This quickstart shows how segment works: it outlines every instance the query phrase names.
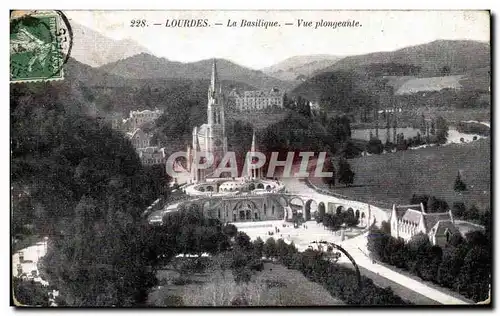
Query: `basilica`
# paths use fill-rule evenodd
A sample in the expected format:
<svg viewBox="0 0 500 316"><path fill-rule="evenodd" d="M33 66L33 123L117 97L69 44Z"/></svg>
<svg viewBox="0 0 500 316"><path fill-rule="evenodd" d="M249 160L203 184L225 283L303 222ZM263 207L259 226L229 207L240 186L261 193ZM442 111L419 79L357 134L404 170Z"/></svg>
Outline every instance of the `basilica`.
<svg viewBox="0 0 500 316"><path fill-rule="evenodd" d="M200 151L210 152L214 158L213 166L217 166L227 152L227 142L225 122L224 104L225 100L221 85L218 78L216 62L214 58L212 69L211 80L208 92L207 117L207 123L193 129L192 140L192 147L188 147L188 165L191 172L191 177L192 181L197 182L210 176L215 171L215 167L211 167L207 169L197 169L195 164L190 163L193 161L199 161L201 157L197 156Z"/></svg>

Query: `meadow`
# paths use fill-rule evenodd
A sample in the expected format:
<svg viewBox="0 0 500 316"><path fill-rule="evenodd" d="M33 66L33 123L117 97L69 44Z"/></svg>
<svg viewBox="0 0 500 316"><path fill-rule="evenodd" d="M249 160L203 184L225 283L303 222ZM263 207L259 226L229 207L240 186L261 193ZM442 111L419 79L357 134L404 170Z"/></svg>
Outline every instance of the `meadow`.
<svg viewBox="0 0 500 316"><path fill-rule="evenodd" d="M336 193L384 207L390 207L393 203L400 204L408 204L413 194L428 194L446 200L451 208L453 202L464 202L469 209L474 204L481 212L490 207L491 181L491 156L490 139L488 138L469 143L425 148L414 150L401 151L382 155L375 155L349 159L350 166L355 173L353 186L347 187L337 183L333 190ZM454 192L454 183L459 171L468 191L460 192ZM320 178L310 178L313 184L323 187L327 187Z"/></svg>

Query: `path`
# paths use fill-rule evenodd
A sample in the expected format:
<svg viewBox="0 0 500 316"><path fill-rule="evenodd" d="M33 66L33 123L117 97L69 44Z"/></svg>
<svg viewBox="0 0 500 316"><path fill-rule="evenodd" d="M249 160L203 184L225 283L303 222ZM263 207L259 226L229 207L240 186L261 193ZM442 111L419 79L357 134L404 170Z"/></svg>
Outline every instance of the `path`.
<svg viewBox="0 0 500 316"><path fill-rule="evenodd" d="M438 290L430 287L418 281L378 264L374 264L366 255L368 252L366 248L366 235L361 235L338 243L345 248L354 259L359 266L388 279L442 304L470 304L467 302L449 295ZM290 193L310 195L321 195L296 178L283 178L282 180Z"/></svg>

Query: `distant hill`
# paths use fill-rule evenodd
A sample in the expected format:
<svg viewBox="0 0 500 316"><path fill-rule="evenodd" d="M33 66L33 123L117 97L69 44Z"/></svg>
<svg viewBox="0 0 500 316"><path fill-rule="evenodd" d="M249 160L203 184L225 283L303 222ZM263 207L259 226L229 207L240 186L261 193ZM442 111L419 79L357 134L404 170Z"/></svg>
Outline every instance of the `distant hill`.
<svg viewBox="0 0 500 316"><path fill-rule="evenodd" d="M405 65L412 65L420 68L417 76L427 77L431 77L443 75L443 70L449 74L463 74L474 69L489 67L491 62L490 55L491 55L490 46L488 43L466 40L438 40L430 43L408 47L394 51L388 52L379 52L343 58L331 66L318 70L316 74L338 70L351 70L364 71L366 66L373 64L384 64L393 63Z"/></svg>
<svg viewBox="0 0 500 316"><path fill-rule="evenodd" d="M143 53L99 67L98 70L126 78L137 79L190 79L194 80L203 79L210 79L212 66L212 59L189 63L185 63L173 61L148 54ZM258 70L253 70L239 65L224 59L217 59L217 66L219 77L223 80L235 82L240 82L254 87L258 89L269 89L276 87L285 90L293 85L289 82L283 81L269 76Z"/></svg>
<svg viewBox="0 0 500 316"><path fill-rule="evenodd" d="M115 40L105 36L91 29L72 21L71 24L74 36L73 47L70 55L77 60L92 67L96 67L135 55L141 53L149 53L147 49L130 39L119 40Z"/></svg>
<svg viewBox="0 0 500 316"><path fill-rule="evenodd" d="M199 116L206 116L207 91L209 84L209 79L136 79L126 78L104 72L98 68L93 68L74 59L70 58L64 66L64 80L50 83L53 89L60 92L52 97L62 100L65 105L82 107L89 115L105 116L113 112L120 112L127 116L130 110L139 110L159 108L167 111L175 106L189 102L199 105ZM223 90L227 91L233 88L253 91L255 87L239 82L222 80Z"/></svg>
<svg viewBox="0 0 500 316"><path fill-rule="evenodd" d="M308 55L291 57L271 66L262 69L263 72L278 79L292 81L297 80L301 80L301 78L307 78L319 70L331 66L343 57L332 55L321 55Z"/></svg>
<svg viewBox="0 0 500 316"><path fill-rule="evenodd" d="M324 69L306 80L292 90L290 95L299 95L307 99L317 101L327 110L346 112L353 111L359 114L361 109L368 111L378 104L393 104L395 95L418 95L413 98L405 98L401 101L403 106L412 108L424 106L438 106L473 107L483 107L484 103L479 102L481 95L487 93L490 85L490 44L474 41L456 41L440 40L426 44L409 47L392 52L380 52L343 58L331 66ZM424 92L433 92L428 95Z"/></svg>

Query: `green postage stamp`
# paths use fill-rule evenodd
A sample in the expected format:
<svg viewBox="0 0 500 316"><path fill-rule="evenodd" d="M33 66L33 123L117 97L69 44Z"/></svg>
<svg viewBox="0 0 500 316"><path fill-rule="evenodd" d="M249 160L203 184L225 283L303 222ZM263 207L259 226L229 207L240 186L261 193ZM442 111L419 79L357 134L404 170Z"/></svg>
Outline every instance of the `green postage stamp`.
<svg viewBox="0 0 500 316"><path fill-rule="evenodd" d="M68 41L68 36L66 29L60 25L60 16L55 12L49 13L39 13L29 14L19 17L11 18L10 25L10 83L39 81L58 80L63 79L64 49L64 42Z"/></svg>

